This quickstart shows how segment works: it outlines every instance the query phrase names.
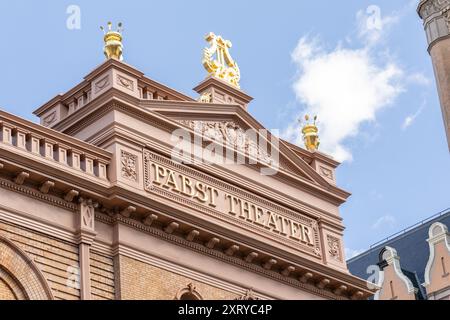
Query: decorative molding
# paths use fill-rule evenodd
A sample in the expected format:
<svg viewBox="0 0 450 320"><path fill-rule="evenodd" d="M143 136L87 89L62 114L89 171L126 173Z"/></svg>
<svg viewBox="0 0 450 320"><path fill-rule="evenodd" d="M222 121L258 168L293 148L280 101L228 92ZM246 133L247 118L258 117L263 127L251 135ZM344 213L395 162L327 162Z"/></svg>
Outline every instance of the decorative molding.
<svg viewBox="0 0 450 320"><path fill-rule="evenodd" d="M138 180L137 167L138 157L135 155L130 153L123 150L121 150L121 173L122 177L133 181L137 181Z"/></svg>
<svg viewBox="0 0 450 320"><path fill-rule="evenodd" d="M339 238L335 237L331 235L327 235L327 239L328 251L329 255L335 260L341 262L342 262L341 246Z"/></svg>
<svg viewBox="0 0 450 320"><path fill-rule="evenodd" d="M94 92L95 94L99 92L105 88L109 85L110 77L110 75L108 74L101 79L94 83Z"/></svg>
<svg viewBox="0 0 450 320"><path fill-rule="evenodd" d="M323 176L329 179L334 180L333 171L331 169L321 166L319 168L319 173Z"/></svg>
<svg viewBox="0 0 450 320"><path fill-rule="evenodd" d="M76 196L77 197L79 195L79 191L75 190L76 189L72 189L68 191L64 196L64 200L68 202L72 202Z"/></svg>
<svg viewBox="0 0 450 320"><path fill-rule="evenodd" d="M203 245L196 242L191 242L182 237L164 232L164 231L155 227L150 227L146 226L142 223L132 219L126 219L119 215L112 217L102 213L96 212L96 219L105 223L112 225L116 223L121 223L136 229L147 233L166 241L168 241L180 246L217 259L224 261L224 262L236 265L251 272L259 273L269 278L292 286L322 297L328 299L344 300L350 298L343 296L338 297L333 292L319 289L317 287L306 282L301 281L291 277L286 277L276 271L263 269L263 267L257 264L247 262L239 257L229 256L220 250L216 250L208 247L208 244ZM308 272L305 274L309 275L308 280L314 277L313 273Z"/></svg>
<svg viewBox="0 0 450 320"><path fill-rule="evenodd" d="M39 191L45 194L48 194L51 188L52 188L56 185L55 184L53 181L47 180L40 186Z"/></svg>
<svg viewBox="0 0 450 320"><path fill-rule="evenodd" d="M49 204L73 211L77 211L77 206L58 197L40 192L33 188L23 185L19 185L9 180L4 179L0 177L0 187L16 192L21 193L32 198L44 201L49 203Z"/></svg>
<svg viewBox="0 0 450 320"><path fill-rule="evenodd" d="M15 177L14 182L19 185L23 185L26 179L28 179L30 175L28 172L24 171L22 171Z"/></svg>
<svg viewBox="0 0 450 320"><path fill-rule="evenodd" d="M252 288L246 290L245 294L235 299L236 300L260 300L254 293Z"/></svg>
<svg viewBox="0 0 450 320"><path fill-rule="evenodd" d="M169 159L151 152L148 150L144 150L144 187L146 191L150 192L192 208L209 216L215 217L241 227L246 227L265 234L269 234L271 238L278 241L289 245L297 250L308 253L317 258L322 257L319 229L317 221L306 216L295 212L253 194L245 192L241 189L186 166L175 162ZM221 190L225 191L229 194L234 194L242 199L256 203L268 208L274 212L280 213L288 217L305 224L313 230L313 247L302 244L265 229L258 229L245 220L236 218L230 215L226 215L215 209L196 202L173 192L155 186L151 183L150 170L150 162L156 161L161 164L189 176L198 178Z"/></svg>
<svg viewBox="0 0 450 320"><path fill-rule="evenodd" d="M448 0L430 0L426 1L421 1L424 3L420 5L419 9L419 13L422 18L422 19L426 19L432 15L437 13L441 13L442 11L446 9L446 7L450 6L450 1Z"/></svg>
<svg viewBox="0 0 450 320"><path fill-rule="evenodd" d="M117 75L116 79L116 83L121 86L131 91L134 91L134 85L132 80L124 77L120 75Z"/></svg>
<svg viewBox="0 0 450 320"><path fill-rule="evenodd" d="M136 207L132 206L129 206L127 207L121 211L120 212L121 215L126 218L129 218L133 212L134 213L136 211Z"/></svg>
<svg viewBox="0 0 450 320"><path fill-rule="evenodd" d="M41 234L73 245L77 245L77 240L75 236L75 230L69 231L62 229L59 225L53 224L53 225L42 219L36 219L36 217L32 216L25 212L18 211L3 207L0 206L0 221L8 224L14 226L19 226L22 228L28 229Z"/></svg>
<svg viewBox="0 0 450 320"><path fill-rule="evenodd" d="M428 234L429 238L427 240L429 247L430 252L428 260L426 266L424 274L425 282L424 280L423 286L426 287L430 285L432 280L430 274L434 263L435 257L435 245L443 240L450 255L450 234L448 233L448 229L446 225L439 222L435 222L430 226Z"/></svg>
<svg viewBox="0 0 450 320"><path fill-rule="evenodd" d="M57 117L56 116L56 111L53 111L48 115L43 118L43 125L48 127L49 126L56 121Z"/></svg>
<svg viewBox="0 0 450 320"><path fill-rule="evenodd" d="M79 201L80 219L80 226L82 230L85 229L93 232L95 229L95 208L99 207L98 206L98 203L93 202L92 199L85 199L80 197L78 200Z"/></svg>
<svg viewBox="0 0 450 320"><path fill-rule="evenodd" d="M411 281L403 272L400 265L400 259L395 249L391 247L386 246L380 253L381 258L386 261L387 265L392 266L394 271L397 276L404 284L407 290L407 294L415 294L415 289L413 284ZM380 278L378 284L379 287L382 288L382 285L384 281L384 271L380 270ZM380 289L375 296L378 300L381 290Z"/></svg>
<svg viewBox="0 0 450 320"><path fill-rule="evenodd" d="M186 120L177 120L180 124L187 126L195 132L199 134L204 138L220 143L244 154L252 158L257 159L265 165L276 166L280 165L268 154L267 150L263 150L259 147L258 143L247 134L246 131L233 121L208 121Z"/></svg>

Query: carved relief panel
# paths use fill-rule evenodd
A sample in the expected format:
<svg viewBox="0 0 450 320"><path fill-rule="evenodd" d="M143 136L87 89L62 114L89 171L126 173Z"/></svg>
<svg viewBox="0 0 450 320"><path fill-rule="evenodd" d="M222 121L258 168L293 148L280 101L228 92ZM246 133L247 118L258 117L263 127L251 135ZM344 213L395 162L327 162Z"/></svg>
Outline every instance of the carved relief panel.
<svg viewBox="0 0 450 320"><path fill-rule="evenodd" d="M339 238L329 235L327 235L327 251L331 258L337 261L342 262L341 245Z"/></svg>
<svg viewBox="0 0 450 320"><path fill-rule="evenodd" d="M79 220L81 230L94 231L95 229L95 208L97 208L98 204L94 202L90 199L79 198L78 200L79 204L80 218L80 222Z"/></svg>
<svg viewBox="0 0 450 320"><path fill-rule="evenodd" d="M133 181L137 181L138 179L137 168L138 160L137 156L123 150L121 152L121 174L123 178L128 179Z"/></svg>
<svg viewBox="0 0 450 320"><path fill-rule="evenodd" d="M92 100L93 100L111 88L115 88L126 93L136 97L140 98L139 90L138 86L137 79L130 75L124 73L115 69L111 69L103 73L93 80L91 84Z"/></svg>
<svg viewBox="0 0 450 320"><path fill-rule="evenodd" d="M341 269L347 270L346 261L345 261L343 244L343 240L341 235L337 234L333 231L328 229L326 226L322 226L323 237L324 245L324 255L325 263Z"/></svg>
<svg viewBox="0 0 450 320"><path fill-rule="evenodd" d="M232 121L205 121L179 120L180 123L190 128L199 134L205 139L210 139L221 143L233 149L260 161L265 164L270 165L279 166L278 160L271 157L267 150L264 150L258 145L256 137L251 136L243 129L239 125Z"/></svg>

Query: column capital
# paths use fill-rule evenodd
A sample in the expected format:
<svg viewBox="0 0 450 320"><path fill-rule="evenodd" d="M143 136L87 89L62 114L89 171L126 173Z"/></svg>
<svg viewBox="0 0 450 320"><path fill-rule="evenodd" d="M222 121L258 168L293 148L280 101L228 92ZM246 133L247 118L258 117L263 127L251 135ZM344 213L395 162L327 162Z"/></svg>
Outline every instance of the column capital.
<svg viewBox="0 0 450 320"><path fill-rule="evenodd" d="M450 35L450 0L422 0L419 4L417 10L418 13L423 22L429 48L427 49L430 51L435 42L441 39L446 38Z"/></svg>

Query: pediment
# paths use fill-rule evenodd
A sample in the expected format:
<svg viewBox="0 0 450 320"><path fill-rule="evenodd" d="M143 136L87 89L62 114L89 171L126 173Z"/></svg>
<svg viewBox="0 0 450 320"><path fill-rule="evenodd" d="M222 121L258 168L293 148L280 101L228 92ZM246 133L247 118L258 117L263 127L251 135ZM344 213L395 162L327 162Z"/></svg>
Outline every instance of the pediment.
<svg viewBox="0 0 450 320"><path fill-rule="evenodd" d="M301 157L296 153L282 140L277 138L267 131L266 136L258 134L264 127L260 124L244 110L239 107L223 110L223 106L217 105L217 112L213 112L214 106L210 105L211 109L205 110L203 103L194 103L200 106L197 108L188 105L181 113L179 107L174 106L175 112L171 107L157 108L154 111L170 118L183 126L188 128L207 139L218 141L222 141L223 145L227 147L238 151L253 159L257 159L260 166L271 166L283 172L314 184L325 186L329 186L329 183L319 174ZM261 149L262 141L267 145ZM259 170L259 166L252 166L256 169ZM272 156L276 152L279 156ZM254 136L259 136L256 140ZM230 110L236 111L231 113Z"/></svg>

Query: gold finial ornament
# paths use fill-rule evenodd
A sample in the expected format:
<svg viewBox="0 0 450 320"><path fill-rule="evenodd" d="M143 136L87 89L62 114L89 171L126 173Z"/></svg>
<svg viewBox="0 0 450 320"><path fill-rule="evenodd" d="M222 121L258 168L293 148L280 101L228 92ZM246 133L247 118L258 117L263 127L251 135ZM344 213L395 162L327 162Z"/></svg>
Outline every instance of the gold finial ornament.
<svg viewBox="0 0 450 320"><path fill-rule="evenodd" d="M240 72L238 65L232 58L228 50L233 46L229 40L224 40L221 36L217 36L212 32L206 35L205 39L210 45L209 49L204 47L202 63L209 74L225 81L238 88L239 88ZM212 58L215 53L216 55L216 59Z"/></svg>
<svg viewBox="0 0 450 320"><path fill-rule="evenodd" d="M107 59L116 59L122 62L123 58L123 54L122 35L123 27L122 23L118 23L118 27L116 31L112 31L112 23L108 22L107 31L104 27L100 27L104 34L104 53Z"/></svg>
<svg viewBox="0 0 450 320"><path fill-rule="evenodd" d="M320 143L318 132L319 131L316 125L317 116L314 116L314 120L313 124L309 123L309 116L305 115L306 124L303 126L302 130L303 138L306 149L310 151L317 151Z"/></svg>

